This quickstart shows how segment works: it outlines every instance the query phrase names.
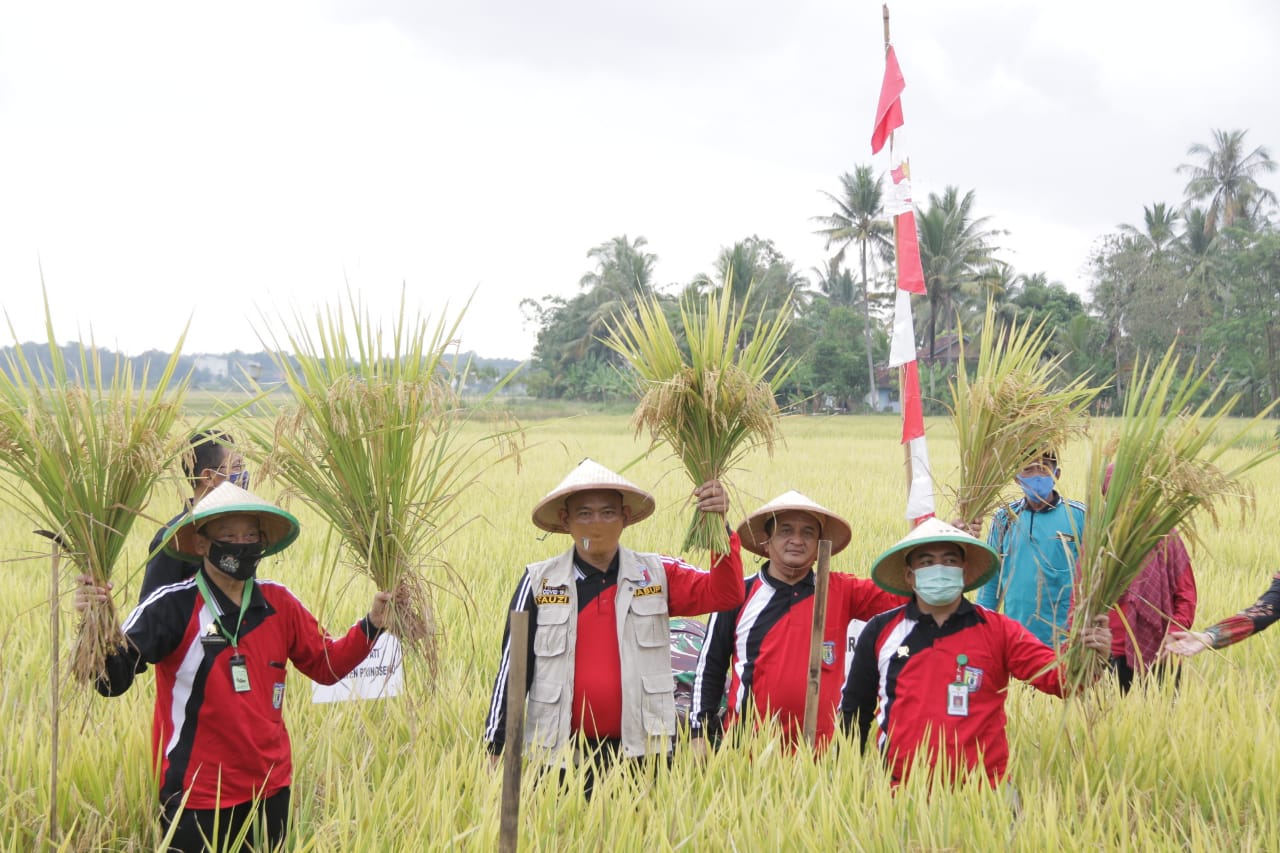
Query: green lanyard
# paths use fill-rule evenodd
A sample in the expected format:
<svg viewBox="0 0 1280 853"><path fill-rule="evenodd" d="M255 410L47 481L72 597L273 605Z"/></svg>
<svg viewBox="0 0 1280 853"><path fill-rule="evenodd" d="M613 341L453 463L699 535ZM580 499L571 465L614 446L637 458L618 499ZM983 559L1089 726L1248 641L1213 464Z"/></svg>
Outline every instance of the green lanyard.
<svg viewBox="0 0 1280 853"><path fill-rule="evenodd" d="M203 567L196 572L195 578L196 584L206 603L214 613L215 620L224 636L229 638L231 645L234 651L238 644L238 633L243 624L244 616L247 611L254 587L254 580L248 581L242 593L242 598L240 606L240 617L235 634L233 634L227 630L221 621L216 602L211 594L204 576Z"/></svg>

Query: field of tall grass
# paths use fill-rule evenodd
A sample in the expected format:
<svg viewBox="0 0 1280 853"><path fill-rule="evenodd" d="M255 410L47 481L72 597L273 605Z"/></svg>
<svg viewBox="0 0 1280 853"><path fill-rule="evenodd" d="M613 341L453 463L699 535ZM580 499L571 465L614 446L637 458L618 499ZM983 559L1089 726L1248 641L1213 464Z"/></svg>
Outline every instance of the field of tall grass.
<svg viewBox="0 0 1280 853"><path fill-rule="evenodd" d="M1280 677L1279 630L1186 663L1178 694L1166 688L1120 697L1108 682L1082 698L1063 703L1017 684L1010 695L1011 781L1022 807L1015 813L1010 792L977 786L927 791L920 773L894 796L877 759L843 743L816 760L782 751L768 732L699 766L680 748L669 772L611 776L588 803L527 771L519 839L523 849L690 850L1276 849L1280 844ZM291 670L285 710L294 748L293 850L494 849L498 840L501 775L489 769L481 738L508 600L523 566L567 548L566 537L541 535L528 518L534 503L586 455L619 470L644 452L624 416L592 416L532 423L523 465L496 464L462 501L472 521L444 545L450 570L430 568L444 638L439 682L427 685L424 668L409 661L407 695L385 701L312 705L307 680ZM58 794L59 845L47 838L51 738L49 548L21 515L0 507L0 792L0 848L11 850L151 850L157 844L155 793L148 759L154 685L148 674L124 697L107 701L64 680L61 701ZM853 545L833 560L833 568L865 576L872 559L906 532L900 422L893 417L793 417L782 422L786 445L771 459L757 452L734 477L732 521L790 487L846 515L854 527ZM1280 499L1280 463L1273 459L1252 473L1260 510L1250 521L1228 509L1220 529L1203 528L1205 547L1194 553L1202 627L1253 602L1280 561L1280 530L1273 526L1272 509ZM369 607L371 582L336 564L337 545L314 515L295 505L304 526L298 544L264 562L259 574L287 583L331 630L343 630ZM630 466L625 475L656 493L659 512L623 535L630 548L671 551L687 526L689 486L676 461L659 453ZM116 601L126 612L136 600L145 548L154 528L180 506L176 481L154 495L117 571ZM947 518L957 455L949 422L929 422L930 451L939 483L939 513ZM1062 451L1063 493L1082 494L1088 444L1081 440ZM61 578L62 649L72 637L71 578ZM273 497L273 484L255 482L254 490Z"/></svg>

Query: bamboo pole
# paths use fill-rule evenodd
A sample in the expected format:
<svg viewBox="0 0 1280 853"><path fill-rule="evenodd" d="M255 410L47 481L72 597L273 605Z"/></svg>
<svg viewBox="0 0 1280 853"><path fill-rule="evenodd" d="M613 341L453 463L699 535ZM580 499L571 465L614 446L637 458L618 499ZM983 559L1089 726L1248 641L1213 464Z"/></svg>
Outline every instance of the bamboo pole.
<svg viewBox="0 0 1280 853"><path fill-rule="evenodd" d="M51 620L50 712L51 730L51 756L49 786L49 805L48 828L50 846L57 847L61 841L57 815L58 800L57 791L60 699L59 660L60 652L60 612L59 592L60 544L55 534L51 543L51 575L50 598Z"/></svg>
<svg viewBox="0 0 1280 853"><path fill-rule="evenodd" d="M519 809L523 752L525 699L526 695L529 615L527 611L511 611L510 615L506 729L499 846L500 853L514 853L518 849Z"/></svg>
<svg viewBox="0 0 1280 853"><path fill-rule="evenodd" d="M831 552L831 541L824 539L819 542L815 584L813 618L810 648L807 691L806 695L803 728L803 737L812 750L817 748L817 726L822 668L822 651L825 629L829 582L829 564Z"/></svg>
<svg viewBox="0 0 1280 853"><path fill-rule="evenodd" d="M909 500L913 478L913 469L910 444L905 442L902 446L904 457L904 469L907 492ZM885 54L887 55L890 47L890 14L888 4L882 4L883 34ZM904 418L906 407L906 398L905 367L899 366L898 372L900 405ZM891 219L894 241L894 246L898 245L897 235L898 227L897 215L893 215ZM894 141L894 133L890 131L888 143L891 163ZM895 274L895 288L897 282Z"/></svg>

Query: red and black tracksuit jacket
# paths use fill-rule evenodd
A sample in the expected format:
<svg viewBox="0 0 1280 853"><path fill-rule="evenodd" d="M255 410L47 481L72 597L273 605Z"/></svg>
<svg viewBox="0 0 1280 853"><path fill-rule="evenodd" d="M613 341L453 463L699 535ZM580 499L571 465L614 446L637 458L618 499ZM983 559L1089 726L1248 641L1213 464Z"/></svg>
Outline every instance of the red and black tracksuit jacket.
<svg viewBox="0 0 1280 853"><path fill-rule="evenodd" d="M933 617L922 614L913 598L907 605L872 618L859 638L841 702L846 728L855 725L865 747L873 721L878 725L878 740L895 783L903 780L919 753L931 769L944 759L940 774L949 778L982 769L994 786L1005 774L1009 758L1004 705L1010 676L1028 682L1045 693L1062 696L1063 684L1054 652L1018 622L962 598L959 608L939 627ZM968 712L964 717L948 714L949 685L961 681L968 686Z"/></svg>
<svg viewBox="0 0 1280 853"><path fill-rule="evenodd" d="M340 639L331 638L312 615L283 584L259 580L252 585L251 599L238 630L237 649L246 661L250 691L235 693L231 670L232 646L212 617L216 609L226 630L235 633L241 610L210 582L213 609L207 606L193 579L158 588L133 611L123 626L128 641L108 657L105 677L98 682L97 690L108 697L124 693L149 663L156 667L156 698L153 725L153 751L160 774L160 800L164 804L190 790L187 809L224 808L270 795L291 784L290 742L282 717L287 662L291 661L303 674L322 684L334 684L366 658L379 632L365 617Z"/></svg>
<svg viewBox="0 0 1280 853"><path fill-rule="evenodd" d="M776 719L789 743L797 742L802 730L806 693L815 596L815 574L811 571L793 586L769 575L767 562L758 574L746 580L746 597L742 606L713 615L699 659L692 712L694 737L715 726L715 719L725 694L728 674L728 721L740 716L744 707L752 706L760 716ZM903 598L883 591L872 582L842 573L831 573L829 580L817 727L819 743L832 737L845 667L847 627L853 619L865 620L903 603Z"/></svg>

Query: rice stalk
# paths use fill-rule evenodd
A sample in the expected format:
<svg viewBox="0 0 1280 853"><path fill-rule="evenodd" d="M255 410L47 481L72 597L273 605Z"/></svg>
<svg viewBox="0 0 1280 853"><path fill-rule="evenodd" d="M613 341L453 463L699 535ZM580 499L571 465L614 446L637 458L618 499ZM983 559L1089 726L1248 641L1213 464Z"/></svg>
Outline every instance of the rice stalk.
<svg viewBox="0 0 1280 853"><path fill-rule="evenodd" d="M403 294L396 324L385 331L350 293L345 303L319 312L313 325L297 317L284 337L292 356L276 346L270 348L292 398L291 404L275 406L270 419L251 421L245 426L251 442L264 454L263 474L284 481L286 494L299 497L327 519L341 537L346 556L356 571L370 576L380 591L394 591L387 625L407 646L421 653L434 675L440 634L424 569L432 565L454 574L439 549L452 530L466 523L455 506L458 498L489 465L510 456L518 459L523 434L518 424L501 424L475 437L462 431L472 417L459 398L467 378L467 367L446 357L466 309L450 323L443 318L431 327L424 317L407 317Z"/></svg>
<svg viewBox="0 0 1280 853"><path fill-rule="evenodd" d="M731 278L719 293L685 296L680 303L680 319L688 351L687 358L658 298L640 301L635 312L616 316L603 342L625 359L631 370L629 377L641 397L633 420L637 436L647 429L653 443L666 442L677 456L696 487L711 479L722 480L755 447L764 446L770 454L779 438L778 420L781 414L774 395L795 367L794 359L784 359L781 342L790 324L790 298L768 319L761 307L751 338L739 346L748 317L751 289L736 307L731 297ZM730 544L721 520L704 513L694 513L681 548L726 553Z"/></svg>
<svg viewBox="0 0 1280 853"><path fill-rule="evenodd" d="M152 388L147 367L137 375L130 360L120 358L108 372L93 341L78 343L78 363L69 364L55 334L46 292L44 302L49 365L28 360L9 317L5 315L14 344L0 372L0 469L13 475L25 488L8 491L5 497L24 515L55 538L79 573L90 575L98 585L107 586L133 524L147 503L152 487L182 450L182 437L173 435L190 377L175 377L185 330ZM81 617L71 655L71 674L82 683L92 682L103 671L106 657L122 640L113 601L90 604Z"/></svg>
<svg viewBox="0 0 1280 853"><path fill-rule="evenodd" d="M955 496L955 516L965 521L979 520L992 513L1001 502L1000 494L1026 464L1047 449L1059 447L1087 430L1082 416L1105 385L1090 385L1091 376L1085 373L1063 384L1060 379L1063 356L1045 357L1050 338L1043 322L1033 328L1030 322L998 330L993 307L989 302L979 340L978 364L971 378L964 358L958 362L956 376L952 383L952 416L958 437L960 465L959 484Z"/></svg>
<svg viewBox="0 0 1280 853"><path fill-rule="evenodd" d="M1089 677L1094 655L1079 645L1080 634L1093 618L1111 610L1140 571L1148 555L1175 527L1188 542L1198 542L1197 523L1205 516L1216 527L1219 505L1234 500L1246 514L1253 506L1253 493L1243 474L1280 452L1274 441L1259 447L1245 435L1269 415L1274 403L1258 415L1220 435L1225 420L1239 399L1238 394L1219 402L1225 379L1197 406L1192 403L1201 391L1213 365L1199 372L1193 365L1182 371L1171 347L1158 363L1140 362L1125 404L1123 417L1112 435L1094 438L1089 469L1089 498L1079 554L1079 574L1066 658L1069 672L1078 682ZM1245 458L1228 466L1223 457L1228 451L1251 450ZM1102 492L1107 466L1114 466L1107 490Z"/></svg>

